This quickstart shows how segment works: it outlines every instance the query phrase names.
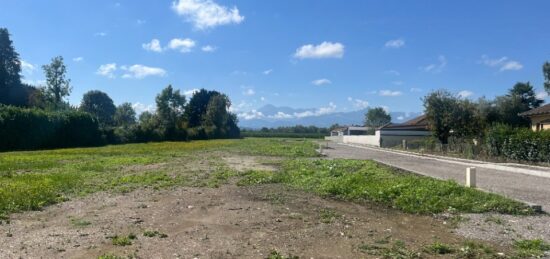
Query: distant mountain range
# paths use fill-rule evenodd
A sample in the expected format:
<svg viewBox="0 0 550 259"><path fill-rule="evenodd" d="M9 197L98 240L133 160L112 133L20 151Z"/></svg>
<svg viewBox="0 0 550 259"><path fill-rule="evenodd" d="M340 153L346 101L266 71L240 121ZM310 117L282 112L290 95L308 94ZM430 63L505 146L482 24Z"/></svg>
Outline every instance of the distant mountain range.
<svg viewBox="0 0 550 259"><path fill-rule="evenodd" d="M271 128L272 127L302 125L307 126L328 127L336 123L343 125L362 125L364 121L364 115L368 109L346 112L320 113L318 109L296 109L289 107L279 107L268 104L255 111L255 116L239 116L239 126L242 128L250 128L255 129L265 127ZM409 120L422 114L417 112L389 112L392 118L392 122L399 123Z"/></svg>

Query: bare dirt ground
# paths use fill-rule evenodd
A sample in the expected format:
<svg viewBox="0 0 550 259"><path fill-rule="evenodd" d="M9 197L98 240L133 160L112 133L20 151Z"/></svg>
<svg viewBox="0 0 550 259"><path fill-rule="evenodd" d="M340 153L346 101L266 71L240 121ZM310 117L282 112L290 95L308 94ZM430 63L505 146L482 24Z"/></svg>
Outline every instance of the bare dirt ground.
<svg viewBox="0 0 550 259"><path fill-rule="evenodd" d="M285 256L294 255L304 258L380 258L364 247L390 247L397 242L404 244L404 249L414 254L435 241L459 246L466 238L456 234L455 230L442 220L433 217L406 214L399 211L371 204L362 204L338 201L323 198L275 184L239 188L233 181L218 188L180 187L162 190L140 189L124 194L98 193L45 208L41 211L12 214L9 224L0 224L0 247L2 258L96 258L104 254L141 258L266 258L274 250ZM224 161L241 171L253 168L266 170L275 168L268 165L260 165L253 157L225 157ZM112 242L112 236L128 236L130 233L136 236L128 246L115 246ZM145 231L158 231L159 235L152 237L143 236ZM499 251L507 252L508 249L485 242ZM433 255L423 253L422 257L430 257Z"/></svg>

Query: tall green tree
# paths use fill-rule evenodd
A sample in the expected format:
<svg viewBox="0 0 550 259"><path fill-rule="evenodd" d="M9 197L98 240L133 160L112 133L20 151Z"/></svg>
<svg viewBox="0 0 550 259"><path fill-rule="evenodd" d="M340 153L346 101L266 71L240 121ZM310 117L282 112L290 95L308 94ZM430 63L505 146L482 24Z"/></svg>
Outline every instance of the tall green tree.
<svg viewBox="0 0 550 259"><path fill-rule="evenodd" d="M369 108L366 114L365 115L365 126L370 127L380 127L385 125L391 122L391 115L386 112L382 107L378 107L374 108Z"/></svg>
<svg viewBox="0 0 550 259"><path fill-rule="evenodd" d="M174 90L172 86L170 85L162 90L160 94L156 96L157 114L163 131L166 138L170 140L175 140L183 138L183 116L185 109L186 100L184 95L181 94L179 90Z"/></svg>
<svg viewBox="0 0 550 259"><path fill-rule="evenodd" d="M112 99L105 93L98 90L92 90L84 94L80 107L80 110L91 114L97 118L99 122L102 127L112 126L114 121L113 118L116 112L116 108L114 104Z"/></svg>
<svg viewBox="0 0 550 259"><path fill-rule="evenodd" d="M21 73L21 64L18 53L15 50L13 46L13 42L11 41L9 31L5 28L0 28L0 103L4 104L19 105L26 105L26 100L25 91L22 89L20 71Z"/></svg>
<svg viewBox="0 0 550 259"><path fill-rule="evenodd" d="M451 135L459 137L472 137L478 135L480 124L479 118L476 117L476 106L468 100L462 99L446 90L438 90L428 94L427 96L423 98L423 103L429 126L432 131L442 144L448 144L448 140Z"/></svg>
<svg viewBox="0 0 550 259"><path fill-rule="evenodd" d="M136 124L136 113L134 109L133 108L131 103L126 102L122 104L118 106L117 105L116 111L114 115L114 122L116 126L123 127L127 127Z"/></svg>
<svg viewBox="0 0 550 259"><path fill-rule="evenodd" d="M46 91L47 96L54 105L55 106L62 106L63 98L70 95L72 88L70 84L70 79L66 78L67 74L67 70L62 57L59 56L52 59L51 63L43 66L44 73L46 78Z"/></svg>
<svg viewBox="0 0 550 259"><path fill-rule="evenodd" d="M544 84L544 88L549 95L550 95L550 62L545 62L543 66Z"/></svg>
<svg viewBox="0 0 550 259"><path fill-rule="evenodd" d="M531 82L517 82L509 91L508 96L521 98L520 99L521 102L527 110L532 109L539 107L544 101L545 100L538 99L535 92L533 86L529 83Z"/></svg>
<svg viewBox="0 0 550 259"><path fill-rule="evenodd" d="M539 107L544 101L537 98L532 85L528 82L526 83L518 82L509 90L507 95L496 97L494 102L498 115L498 122L516 127L526 127L530 125L529 119L520 116L517 114Z"/></svg>
<svg viewBox="0 0 550 259"><path fill-rule="evenodd" d="M203 116L206 114L207 108L211 98L214 96L220 95L220 93L216 91L209 91L204 89L200 89L200 90L194 93L190 100L187 108L185 112L185 117L187 121L187 126L190 128L198 127L201 126L204 120Z"/></svg>

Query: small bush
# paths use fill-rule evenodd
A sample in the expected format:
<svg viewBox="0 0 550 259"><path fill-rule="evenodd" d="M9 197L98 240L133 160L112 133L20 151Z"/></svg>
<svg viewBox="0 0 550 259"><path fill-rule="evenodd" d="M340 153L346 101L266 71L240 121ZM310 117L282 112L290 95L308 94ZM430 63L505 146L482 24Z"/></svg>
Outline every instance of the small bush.
<svg viewBox="0 0 550 259"><path fill-rule="evenodd" d="M449 245L439 242L435 242L433 243L427 247L428 252L435 254L449 254L454 252L454 249Z"/></svg>
<svg viewBox="0 0 550 259"><path fill-rule="evenodd" d="M137 238L134 234L130 234L127 236L120 236L116 235L113 237L112 238L112 244L116 246L125 246L132 245L132 241L130 240L133 240Z"/></svg>

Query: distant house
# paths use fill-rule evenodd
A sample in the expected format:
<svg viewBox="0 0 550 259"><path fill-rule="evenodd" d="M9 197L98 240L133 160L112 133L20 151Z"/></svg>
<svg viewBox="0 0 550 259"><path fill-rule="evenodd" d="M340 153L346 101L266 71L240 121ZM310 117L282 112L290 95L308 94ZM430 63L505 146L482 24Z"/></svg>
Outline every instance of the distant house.
<svg viewBox="0 0 550 259"><path fill-rule="evenodd" d="M422 115L412 119L403 123L397 124L391 123L384 126L378 129L380 136L380 146L385 147L391 147L401 145L403 140L407 140L409 142L417 140L421 140L431 135L432 134L428 127L428 123L426 115Z"/></svg>
<svg viewBox="0 0 550 259"><path fill-rule="evenodd" d="M546 104L546 105L518 114L520 115L518 116L527 117L531 120L531 127L533 131L539 131L546 130L550 129L550 104Z"/></svg>
<svg viewBox="0 0 550 259"><path fill-rule="evenodd" d="M343 136L362 135L366 135L369 129L368 127L354 126L347 126L349 127L344 127L333 129L331 132L331 136Z"/></svg>

